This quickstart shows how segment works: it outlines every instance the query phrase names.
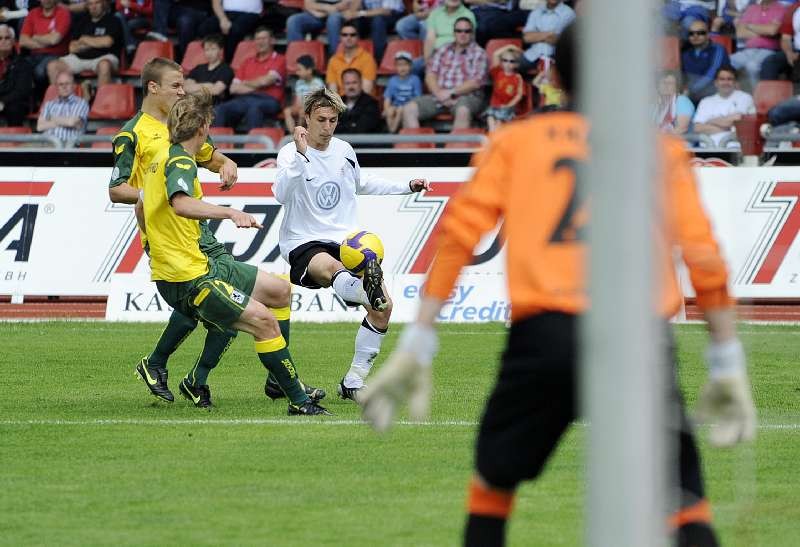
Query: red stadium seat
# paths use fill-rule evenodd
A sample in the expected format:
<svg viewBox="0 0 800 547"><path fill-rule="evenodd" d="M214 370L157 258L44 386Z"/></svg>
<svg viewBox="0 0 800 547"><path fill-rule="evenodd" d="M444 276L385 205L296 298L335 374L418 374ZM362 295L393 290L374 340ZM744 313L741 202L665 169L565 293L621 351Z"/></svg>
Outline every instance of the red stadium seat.
<svg viewBox="0 0 800 547"><path fill-rule="evenodd" d="M156 57L164 57L170 59L174 59L174 51L172 42L164 42L152 40L153 41L143 41L138 44L131 66L129 68L120 70L119 73L122 76L139 76L145 63Z"/></svg>
<svg viewBox="0 0 800 547"><path fill-rule="evenodd" d="M661 38L662 65L661 63L662 70L680 70L681 61L680 54L680 46L679 39L675 36L665 36Z"/></svg>
<svg viewBox="0 0 800 547"><path fill-rule="evenodd" d="M251 129L248 133L248 135L256 135L265 136L271 139L276 150L285 134L283 128L275 127L264 127L262 128L257 128ZM248 143L243 147L246 149L250 149L263 148L263 146L259 143Z"/></svg>
<svg viewBox="0 0 800 547"><path fill-rule="evenodd" d="M711 34L710 36L710 40L719 44L723 46L729 55L733 52L733 41L731 36L727 35Z"/></svg>
<svg viewBox="0 0 800 547"><path fill-rule="evenodd" d="M117 126L110 126L98 128L95 134L99 136L109 136L108 140L104 142L94 142L91 144L91 148L98 149L111 149L112 145L111 138L115 135L120 131L121 127Z"/></svg>
<svg viewBox="0 0 800 547"><path fill-rule="evenodd" d="M423 44L421 40L406 40L398 39L389 41L377 72L380 75L391 75L395 73L394 57L397 52L405 50L409 52L415 59L422 56L423 48Z"/></svg>
<svg viewBox="0 0 800 547"><path fill-rule="evenodd" d="M399 131L399 135L432 135L436 133L432 127L420 127L418 128L404 128ZM435 148L435 143L429 142L404 142L400 143L395 143L393 147L398 149L419 148Z"/></svg>
<svg viewBox="0 0 800 547"><path fill-rule="evenodd" d="M371 39L359 39L359 45L361 48L374 55L374 47L373 43ZM341 40L337 48L337 53L341 53L343 50L343 45Z"/></svg>
<svg viewBox="0 0 800 547"><path fill-rule="evenodd" d="M757 114L766 115L769 109L779 103L792 97L793 93L793 89L792 82L787 80L761 80L756 86L753 96L756 108Z"/></svg>
<svg viewBox="0 0 800 547"><path fill-rule="evenodd" d="M0 134L31 134L32 132L30 128L26 126L9 126L7 127L0 127ZM19 143L11 142L0 142L0 148L11 148L19 146Z"/></svg>
<svg viewBox="0 0 800 547"><path fill-rule="evenodd" d="M295 74L297 69L297 59L303 55L310 55L314 60L317 72L324 74L326 66L324 46L321 41L316 40L298 41L289 42L286 52L287 74Z"/></svg>
<svg viewBox="0 0 800 547"><path fill-rule="evenodd" d="M201 40L194 40L188 44L188 45L181 64L186 76L192 69L201 64L205 64L207 61L204 54L203 44Z"/></svg>
<svg viewBox="0 0 800 547"><path fill-rule="evenodd" d="M136 112L136 106L134 96L134 89L132 85L128 84L105 84L98 88L89 113L89 119L94 120L102 119L119 120L126 120L132 117Z"/></svg>
<svg viewBox="0 0 800 547"><path fill-rule="evenodd" d="M256 55L256 45L254 40L243 40L237 45L231 64L231 68L235 71L247 59Z"/></svg>
<svg viewBox="0 0 800 547"><path fill-rule="evenodd" d="M453 135L484 135L487 133L481 128L460 128L456 129L454 128L450 134ZM478 148L482 147L482 143L475 141L477 142L449 142L445 144L445 148L449 149L454 148L458 148L462 149L467 148Z"/></svg>
<svg viewBox="0 0 800 547"><path fill-rule="evenodd" d="M496 50L509 45L514 45L524 50L522 40L518 38L497 38L495 39L491 39L487 42L486 47L486 52L491 65L493 55Z"/></svg>

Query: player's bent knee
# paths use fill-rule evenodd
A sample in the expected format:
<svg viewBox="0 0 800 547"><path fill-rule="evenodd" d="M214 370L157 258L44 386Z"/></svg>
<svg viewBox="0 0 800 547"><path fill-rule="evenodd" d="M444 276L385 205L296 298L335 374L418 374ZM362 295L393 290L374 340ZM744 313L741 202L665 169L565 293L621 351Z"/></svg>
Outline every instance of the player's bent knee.
<svg viewBox="0 0 800 547"><path fill-rule="evenodd" d="M288 280L277 277L276 280L276 295L277 305L273 307L290 307L292 290L291 285Z"/></svg>
<svg viewBox="0 0 800 547"><path fill-rule="evenodd" d="M265 305L253 299L252 298L234 326L237 330L241 330L253 335L258 340L268 340L280 336L280 329L277 320Z"/></svg>
<svg viewBox="0 0 800 547"><path fill-rule="evenodd" d="M277 321L273 315L265 308L263 314L259 313L254 319L254 325L257 331L253 333L256 339L267 340L273 339L281 335L280 329Z"/></svg>
<svg viewBox="0 0 800 547"><path fill-rule="evenodd" d="M482 458L479 453L476 463L476 469L487 485L497 489L510 490L514 490L524 480L528 480L536 478L541 472L543 466L527 466L524 468L518 463L509 462L502 458Z"/></svg>
<svg viewBox="0 0 800 547"><path fill-rule="evenodd" d="M544 444L535 444L508 436L509 431L501 431L493 433L481 431L478 437L476 453L476 469L488 484L497 488L511 490L516 488L522 481L534 479L540 475L545 465L550 452Z"/></svg>

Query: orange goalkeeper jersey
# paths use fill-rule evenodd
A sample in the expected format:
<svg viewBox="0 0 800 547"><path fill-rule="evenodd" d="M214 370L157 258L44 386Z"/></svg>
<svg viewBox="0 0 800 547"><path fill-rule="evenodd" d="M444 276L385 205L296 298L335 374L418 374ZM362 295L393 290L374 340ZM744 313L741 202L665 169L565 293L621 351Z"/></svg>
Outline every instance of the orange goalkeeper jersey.
<svg viewBox="0 0 800 547"><path fill-rule="evenodd" d="M494 135L487 148L472 159L476 170L473 177L449 203L442 219L438 252L429 273L424 294L446 300L462 268L471 262L473 250L483 234L492 229L502 216L507 246L507 281L514 320L545 311L580 313L587 308L585 264L587 248L584 238L588 220L588 204L576 190L576 168L588 160L588 124L581 115L569 112L553 112L510 124ZM698 305L706 309L732 305L727 290L727 271L700 200L688 155L681 141L665 136L659 142L665 176L660 190L664 197L664 221L655 251L663 285L657 306L662 315L671 316L680 309L682 298L672 258L673 246L680 247L697 295Z"/></svg>

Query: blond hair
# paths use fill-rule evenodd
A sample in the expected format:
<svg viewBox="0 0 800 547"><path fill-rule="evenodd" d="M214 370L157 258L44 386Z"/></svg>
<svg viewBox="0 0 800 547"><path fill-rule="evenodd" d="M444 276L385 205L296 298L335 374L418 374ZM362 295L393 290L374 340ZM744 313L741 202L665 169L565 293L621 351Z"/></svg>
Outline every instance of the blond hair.
<svg viewBox="0 0 800 547"><path fill-rule="evenodd" d="M176 62L166 58L160 57L156 57L147 62L142 68L141 77L141 83L144 95L148 95L148 85L151 81L160 85L162 81L164 73L168 71L177 71L182 73L182 67Z"/></svg>
<svg viewBox="0 0 800 547"><path fill-rule="evenodd" d="M167 124L171 143L181 143L194 137L200 129L213 122L213 96L205 89L201 89L197 94L188 94L178 99L172 107L168 115Z"/></svg>
<svg viewBox="0 0 800 547"><path fill-rule="evenodd" d="M315 109L322 108L333 108L339 114L345 111L346 107L340 96L335 92L327 88L322 88L310 93L304 98L304 110L305 114L310 116Z"/></svg>

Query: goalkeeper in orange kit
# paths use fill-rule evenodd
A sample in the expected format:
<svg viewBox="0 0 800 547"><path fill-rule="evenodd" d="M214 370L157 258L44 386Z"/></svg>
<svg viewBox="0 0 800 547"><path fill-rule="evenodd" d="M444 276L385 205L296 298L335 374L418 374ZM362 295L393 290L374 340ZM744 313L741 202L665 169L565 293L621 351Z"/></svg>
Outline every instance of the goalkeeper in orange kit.
<svg viewBox="0 0 800 547"><path fill-rule="evenodd" d="M502 216L507 237L507 277L512 310L512 323L498 378L487 402L478 433L475 472L469 487L465 545L486 547L505 544L505 524L511 512L515 490L522 481L536 479L570 423L577 417L578 344L577 323L588 305L585 274L587 207L576 185L576 166L588 160L587 121L578 113L561 111L539 115L507 126L494 134L487 149L475 156L475 176L450 203L443 218L439 250L429 272L417 320L403 331L396 350L363 395L364 417L378 429L388 429L400 404L408 397L413 418L427 415L431 389L431 364L438 346L434 322L462 267L467 266L482 235L492 229ZM681 141L665 136L659 142L665 176L658 189L663 198L665 219L657 242L656 265L664 281L657 308L671 341L667 319L678 311L682 302L671 253L672 245L680 247L712 338L706 356L711 374L700 401L701 410L719 425L711 431L711 444L726 446L754 438L756 421L742 346L736 335L734 309L727 290L728 274L701 203L687 154ZM675 379L673 346L664 347L664 365L670 367L669 400L681 417L681 425L668 431L679 450L680 509L669 519L678 546L717 546L703 484L698 450ZM571 28L562 34L556 48L556 62L565 92L574 100L575 60L575 32Z"/></svg>

